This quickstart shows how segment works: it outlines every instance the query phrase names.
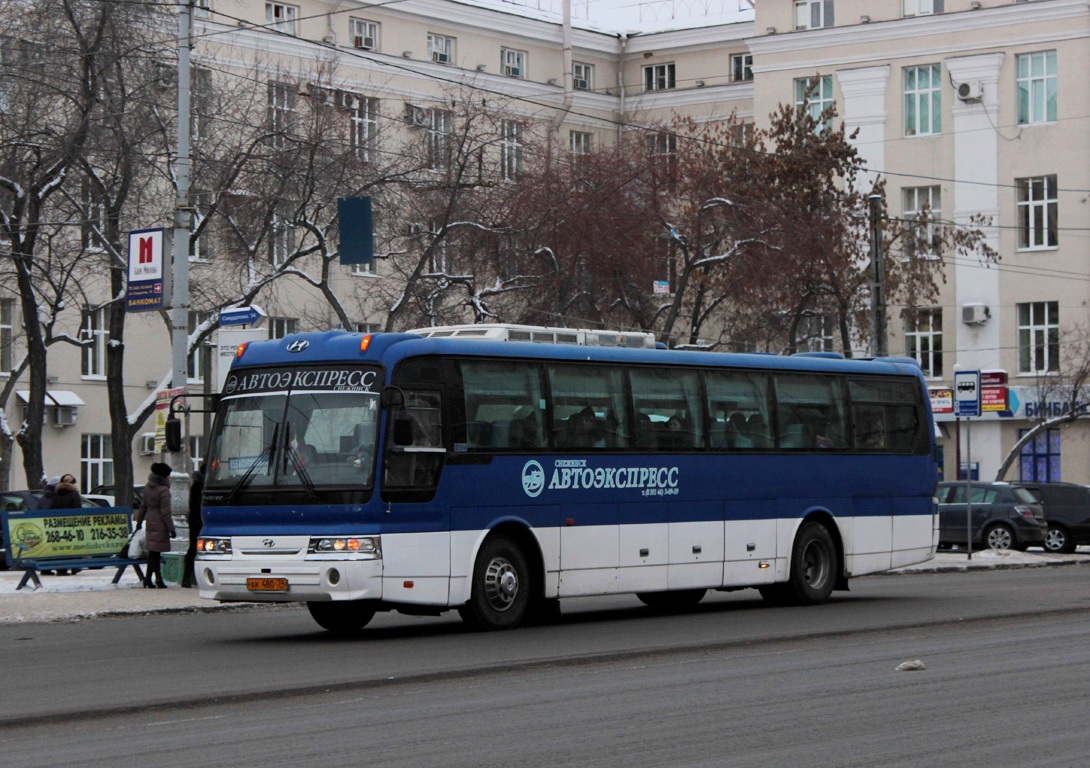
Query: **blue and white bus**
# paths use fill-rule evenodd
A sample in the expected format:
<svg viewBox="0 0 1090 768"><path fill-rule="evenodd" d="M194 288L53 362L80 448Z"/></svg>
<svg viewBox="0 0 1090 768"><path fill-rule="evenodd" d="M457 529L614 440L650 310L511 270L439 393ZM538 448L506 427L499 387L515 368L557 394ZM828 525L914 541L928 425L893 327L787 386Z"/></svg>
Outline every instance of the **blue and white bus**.
<svg viewBox="0 0 1090 768"><path fill-rule="evenodd" d="M339 633L357 631L384 609L426 615L456 608L466 622L481 628L504 629L554 613L566 597L632 593L649 606L679 608L696 604L710 590L758 589L767 601L821 604L852 577L929 560L936 550L934 432L924 379L914 360L848 360L826 354L781 356L672 351L650 348L638 337L593 333L570 344L413 334L356 334L334 331L252 343L240 348L225 383L210 443L197 571L201 597L222 601L304 601L320 626Z"/></svg>

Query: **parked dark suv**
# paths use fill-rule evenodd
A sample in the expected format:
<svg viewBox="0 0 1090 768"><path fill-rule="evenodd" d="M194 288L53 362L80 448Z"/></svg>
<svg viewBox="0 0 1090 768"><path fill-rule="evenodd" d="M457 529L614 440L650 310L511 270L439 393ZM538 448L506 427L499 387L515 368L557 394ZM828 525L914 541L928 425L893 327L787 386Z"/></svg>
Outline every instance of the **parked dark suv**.
<svg viewBox="0 0 1090 768"><path fill-rule="evenodd" d="M1047 528L1042 506L1028 490L1005 483L992 483L974 482L971 486L972 526L972 543L974 547L985 547L996 550L1016 549L1021 551L1030 546L1043 546ZM966 482L939 482L937 493L939 505L940 547L966 546Z"/></svg>
<svg viewBox="0 0 1090 768"><path fill-rule="evenodd" d="M1090 488L1080 485L1056 482L1058 483L1019 483L1018 486L1027 489L1042 504L1047 524L1047 531L1043 545L1046 551L1057 553L1073 553L1077 545L1090 544Z"/></svg>

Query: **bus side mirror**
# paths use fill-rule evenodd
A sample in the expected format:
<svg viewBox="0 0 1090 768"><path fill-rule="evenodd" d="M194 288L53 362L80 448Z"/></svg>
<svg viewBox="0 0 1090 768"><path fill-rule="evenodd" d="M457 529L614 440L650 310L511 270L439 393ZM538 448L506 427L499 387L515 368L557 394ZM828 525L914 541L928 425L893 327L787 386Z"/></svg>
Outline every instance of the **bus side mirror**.
<svg viewBox="0 0 1090 768"><path fill-rule="evenodd" d="M409 446L413 444L413 421L409 413L403 408L399 408L394 418L393 433L393 438L395 446Z"/></svg>
<svg viewBox="0 0 1090 768"><path fill-rule="evenodd" d="M183 441L182 438L182 425L181 421L172 415L167 420L165 426L165 444L167 451L174 453L182 450Z"/></svg>

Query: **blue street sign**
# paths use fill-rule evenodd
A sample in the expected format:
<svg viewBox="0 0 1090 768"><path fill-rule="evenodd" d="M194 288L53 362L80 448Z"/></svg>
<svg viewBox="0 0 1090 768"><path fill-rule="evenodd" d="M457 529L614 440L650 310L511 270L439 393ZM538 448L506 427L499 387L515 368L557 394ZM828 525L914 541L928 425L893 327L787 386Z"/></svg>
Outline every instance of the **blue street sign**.
<svg viewBox="0 0 1090 768"><path fill-rule="evenodd" d="M971 371L954 371L954 407L955 415L959 417L976 417L981 415L981 394L980 373L979 369Z"/></svg>
<svg viewBox="0 0 1090 768"><path fill-rule="evenodd" d="M265 312L256 306L249 306L222 310L220 314L220 326L243 325L258 325L266 316Z"/></svg>

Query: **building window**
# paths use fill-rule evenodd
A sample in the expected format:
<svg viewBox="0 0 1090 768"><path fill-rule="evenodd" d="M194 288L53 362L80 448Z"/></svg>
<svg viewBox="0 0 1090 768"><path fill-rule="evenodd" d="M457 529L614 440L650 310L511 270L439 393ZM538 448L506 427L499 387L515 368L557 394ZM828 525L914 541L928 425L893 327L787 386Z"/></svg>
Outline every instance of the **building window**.
<svg viewBox="0 0 1090 768"><path fill-rule="evenodd" d="M450 244L442 223L434 220L425 232L427 239L427 246L430 250L428 261L429 272L433 274L442 274L447 272L450 262Z"/></svg>
<svg viewBox="0 0 1090 768"><path fill-rule="evenodd" d="M296 319L283 317L270 317L268 327L269 335L269 339L281 339L288 335L296 332Z"/></svg>
<svg viewBox="0 0 1090 768"><path fill-rule="evenodd" d="M191 141L196 142L209 138L211 115L213 111L213 97L212 74L210 69L202 67L192 67L191 130Z"/></svg>
<svg viewBox="0 0 1090 768"><path fill-rule="evenodd" d="M195 346L188 357L187 372L188 382L194 384L202 383L205 379L207 373L206 366L211 361L206 351L209 349L212 337L207 337L206 341ZM212 313L207 311L190 311L188 321L187 332L190 337L195 333L198 327L210 318Z"/></svg>
<svg viewBox="0 0 1090 768"><path fill-rule="evenodd" d="M383 326L381 323L361 322L357 322L354 326L354 331L358 333L369 334L379 333L383 331Z"/></svg>
<svg viewBox="0 0 1090 768"><path fill-rule="evenodd" d="M816 313L810 313L804 315L800 318L796 329L795 340L795 347L797 351L819 352L833 351L834 346L834 325L832 316Z"/></svg>
<svg viewBox="0 0 1090 768"><path fill-rule="evenodd" d="M903 0L903 16L908 17L930 15L943 12L944 0Z"/></svg>
<svg viewBox="0 0 1090 768"><path fill-rule="evenodd" d="M795 6L796 12L796 30L815 29L834 26L834 17L833 0L796 0Z"/></svg>
<svg viewBox="0 0 1090 768"><path fill-rule="evenodd" d="M355 107L349 111L350 131L351 146L356 157L364 162L374 162L377 145L378 121L378 100L370 97L358 97L355 101Z"/></svg>
<svg viewBox="0 0 1090 768"><path fill-rule="evenodd" d="M194 14L195 18L206 19L210 17L211 7L211 0L195 0L194 5Z"/></svg>
<svg viewBox="0 0 1090 768"><path fill-rule="evenodd" d="M375 22L358 19L350 19L350 27L351 43L354 48L368 50L376 50L378 47L378 39L379 25Z"/></svg>
<svg viewBox="0 0 1090 768"><path fill-rule="evenodd" d="M569 148L573 163L577 163L581 161L581 156L589 155L592 150L593 133L581 131L570 131L569 136Z"/></svg>
<svg viewBox="0 0 1090 768"><path fill-rule="evenodd" d="M0 375L10 374L13 368L14 350L14 321L15 299L0 299Z"/></svg>
<svg viewBox="0 0 1090 768"><path fill-rule="evenodd" d="M100 485L112 485L114 481L113 471L112 440L111 436L107 434L82 434L81 439L81 462L80 466L81 480L81 488L92 489Z"/></svg>
<svg viewBox="0 0 1090 768"><path fill-rule="evenodd" d="M437 172L448 169L450 158L450 137L452 125L452 112L444 110L431 109L429 115L427 129L427 152L428 168Z"/></svg>
<svg viewBox="0 0 1090 768"><path fill-rule="evenodd" d="M644 79L644 91L650 91L672 89L676 87L675 75L675 65L672 63L647 66L643 67Z"/></svg>
<svg viewBox="0 0 1090 768"><path fill-rule="evenodd" d="M501 70L504 75L519 78L526 78L526 63L527 55L525 51L503 48L501 51Z"/></svg>
<svg viewBox="0 0 1090 768"><path fill-rule="evenodd" d="M290 221L282 215L274 213L269 225L269 243L268 254L270 262L273 266L278 268L286 263L293 254L295 249L295 230Z"/></svg>
<svg viewBox="0 0 1090 768"><path fill-rule="evenodd" d="M731 62L732 82L740 82L753 80L753 74L752 70L753 58L751 54L739 54L731 56Z"/></svg>
<svg viewBox="0 0 1090 768"><path fill-rule="evenodd" d="M1057 223L1058 216L1057 179L1055 175L1044 176L1016 180L1018 199L1019 248L1025 250L1053 248L1058 245Z"/></svg>
<svg viewBox="0 0 1090 768"><path fill-rule="evenodd" d="M267 2L265 6L266 16L266 27L270 30L289 35L296 35L295 27L298 9L294 6L278 3Z"/></svg>
<svg viewBox="0 0 1090 768"><path fill-rule="evenodd" d="M931 64L904 68L904 128L906 136L941 134L941 64Z"/></svg>
<svg viewBox="0 0 1090 768"><path fill-rule="evenodd" d="M939 219L941 211L941 186L928 186L903 188L903 217L905 221L905 239L904 253L907 258L921 257L931 259L939 259L939 242L936 231L936 223Z"/></svg>
<svg viewBox="0 0 1090 768"><path fill-rule="evenodd" d="M576 90L593 90L593 65L584 63L573 62L573 88Z"/></svg>
<svg viewBox="0 0 1090 768"><path fill-rule="evenodd" d="M455 38L443 35L428 33L427 40L427 55L430 60L434 62L446 64L454 61L455 42Z"/></svg>
<svg viewBox="0 0 1090 768"><path fill-rule="evenodd" d="M677 165L677 134L661 132L647 135L646 139L648 152L653 165L660 174L664 175L669 179L673 179L676 173Z"/></svg>
<svg viewBox="0 0 1090 768"><path fill-rule="evenodd" d="M1052 122L1056 120L1057 85L1056 56L1055 51L1017 55L1018 124L1026 124Z"/></svg>
<svg viewBox="0 0 1090 768"><path fill-rule="evenodd" d="M1058 301L1026 303L1017 305L1019 368L1019 373L1045 373L1059 371L1059 338Z"/></svg>
<svg viewBox="0 0 1090 768"><path fill-rule="evenodd" d="M376 274L373 262L369 263L357 263L351 265L351 274L355 276L375 276Z"/></svg>
<svg viewBox="0 0 1090 768"><path fill-rule="evenodd" d="M1037 435L1021 449L1020 462L1020 482L1061 482L1061 442L1059 429L1049 429ZM1019 433L1019 439L1029 431L1022 429Z"/></svg>
<svg viewBox="0 0 1090 768"><path fill-rule="evenodd" d="M87 180L83 180L81 187L82 226L81 231L81 244L84 249L102 250L101 244L103 240L106 221L106 211L103 202L92 186Z"/></svg>
<svg viewBox="0 0 1090 768"><path fill-rule="evenodd" d="M268 85L267 126L271 134L270 143L273 147L280 149L285 148L288 143L288 138L294 127L296 89L292 84L270 81Z"/></svg>
<svg viewBox="0 0 1090 768"><path fill-rule="evenodd" d="M932 378L941 378L943 374L942 355L942 310L937 308L918 311L914 322L907 322L905 329L906 355L917 360L925 376Z"/></svg>
<svg viewBox="0 0 1090 768"><path fill-rule="evenodd" d="M795 107L806 109L809 116L818 122L818 128L824 130L832 129L831 119L821 120L822 113L833 105L833 86L831 74L809 78L799 78L795 80Z"/></svg>
<svg viewBox="0 0 1090 768"><path fill-rule="evenodd" d="M506 181L516 181L522 173L523 159L523 127L520 123L510 120L503 120L501 128L502 132L501 143L501 178Z"/></svg>
<svg viewBox="0 0 1090 768"><path fill-rule="evenodd" d="M83 320L80 335L82 350L81 375L85 377L106 377L106 349L109 336L106 307L95 309L86 308L83 313Z"/></svg>

